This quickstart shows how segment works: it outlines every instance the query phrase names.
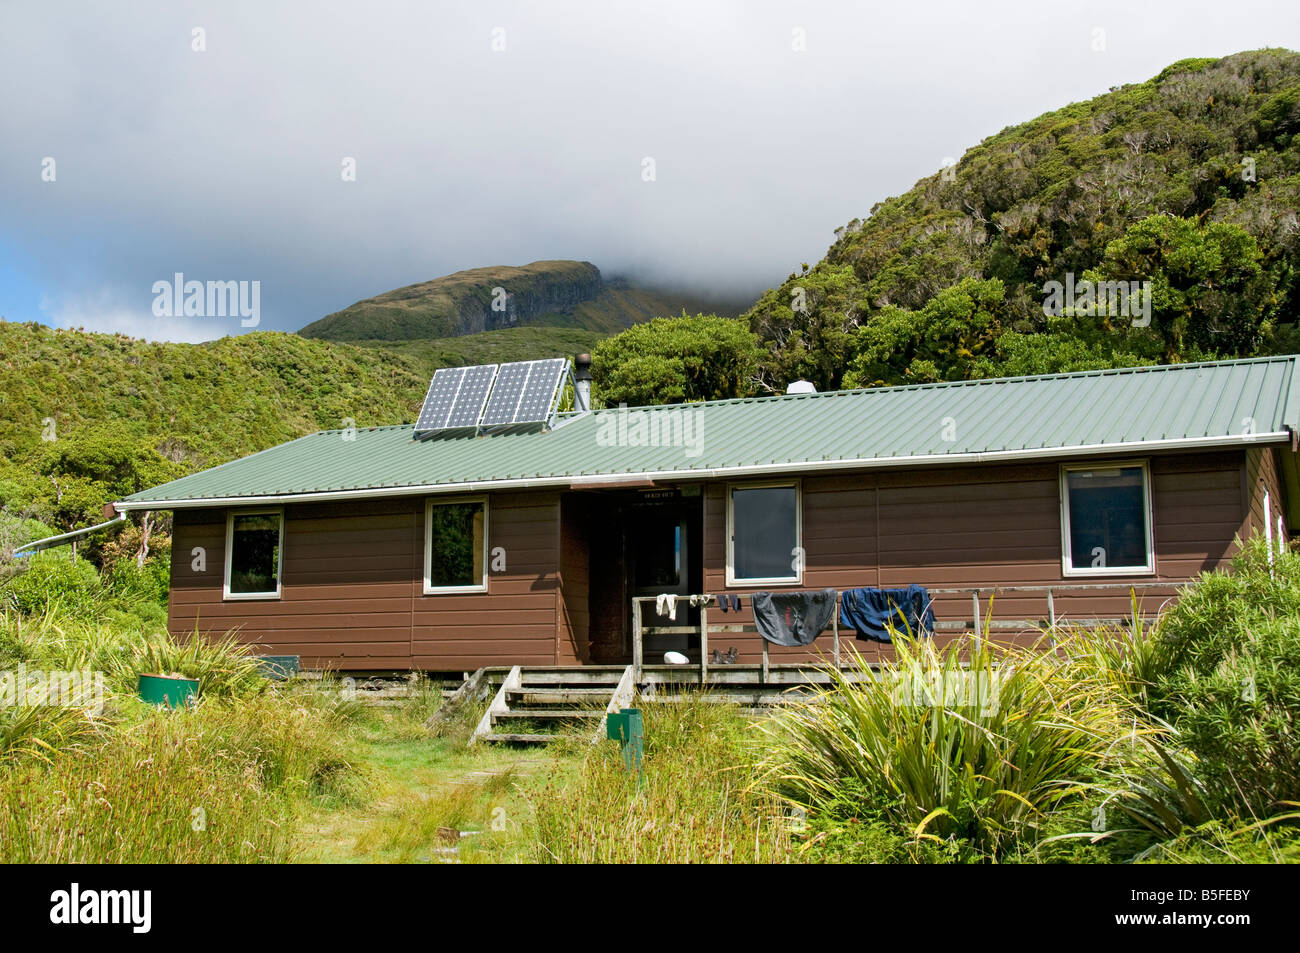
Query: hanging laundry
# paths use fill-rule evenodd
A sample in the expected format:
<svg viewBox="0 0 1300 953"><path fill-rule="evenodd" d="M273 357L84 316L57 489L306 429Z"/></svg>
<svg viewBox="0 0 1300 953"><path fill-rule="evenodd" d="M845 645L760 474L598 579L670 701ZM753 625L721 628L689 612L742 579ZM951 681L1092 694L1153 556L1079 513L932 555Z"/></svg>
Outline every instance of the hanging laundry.
<svg viewBox="0 0 1300 953"><path fill-rule="evenodd" d="M717 600L722 612L725 613L729 611L729 597L726 593L715 596Z"/></svg>
<svg viewBox="0 0 1300 953"><path fill-rule="evenodd" d="M669 619L675 621L676 617L677 594L661 593L656 598L656 610L658 615L662 616L667 615Z"/></svg>
<svg viewBox="0 0 1300 953"><path fill-rule="evenodd" d="M829 588L815 591L779 593L758 592L751 597L755 627L764 639L775 644L787 646L809 645L830 625L835 611L838 594L836 590Z"/></svg>
<svg viewBox="0 0 1300 953"><path fill-rule="evenodd" d="M859 640L868 639L885 642L891 642L891 631L916 636L933 635L935 619L929 594L924 586L912 585L905 588L886 589L860 588L845 590L841 595L840 620L845 626L855 630Z"/></svg>

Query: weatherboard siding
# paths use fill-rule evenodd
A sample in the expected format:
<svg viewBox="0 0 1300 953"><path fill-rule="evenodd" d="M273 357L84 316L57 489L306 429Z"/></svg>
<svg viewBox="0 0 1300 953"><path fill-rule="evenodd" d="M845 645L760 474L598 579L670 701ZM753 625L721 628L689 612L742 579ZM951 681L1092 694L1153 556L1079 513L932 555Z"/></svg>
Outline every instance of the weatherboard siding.
<svg viewBox="0 0 1300 953"><path fill-rule="evenodd" d="M760 590L872 587L896 588L915 583L934 589L1182 580L1221 565L1231 555L1243 512L1240 494L1242 453L1227 452L1154 457L1150 458L1156 572L1155 576L1066 577L1062 575L1059 472L1057 464L967 467L802 479L804 575L801 587L725 586L726 502L724 484L711 485L705 495L704 589L713 593L726 591L743 596L740 615L710 610L710 623L753 623L748 595ZM1113 594L1057 592L1054 597L1058 619L1128 616L1131 609L1128 591ZM1046 619L1047 609L1043 593L1004 593L994 598L993 619ZM755 663L761 658L760 637L741 633L712 634L710 648L736 647L740 662ZM933 605L940 621L972 620L971 595L937 594ZM830 630L808 649L768 646L772 662L803 661L831 651ZM869 661L889 657L893 651L887 645L855 639L852 632L841 632L842 647L852 642ZM1173 589L1141 596L1143 614L1154 612ZM1034 634L993 631L995 640L1025 642ZM941 645L958 635L940 632L935 641ZM982 597L981 614L988 615L988 595Z"/></svg>
<svg viewBox="0 0 1300 953"><path fill-rule="evenodd" d="M1270 532L1275 536L1277 532L1276 520L1283 513L1282 502L1282 489L1276 451L1269 447L1247 449L1243 490L1249 501L1248 511L1241 524L1242 538L1257 533L1263 535L1265 531L1265 493L1269 495Z"/></svg>
<svg viewBox="0 0 1300 953"><path fill-rule="evenodd" d="M412 662L417 669L444 671L471 670L483 665L555 665L556 597L559 586L559 495L552 492L491 495L489 506L489 548L504 550L505 571L488 571L488 593L421 595L414 601L412 640Z"/></svg>
<svg viewBox="0 0 1300 953"><path fill-rule="evenodd" d="M504 548L505 571L488 573L488 593L423 594L424 498L286 507L281 598L266 600L222 600L226 515L224 510L176 511L169 627L177 636L196 630L218 633L229 630L264 654L298 654L307 666L351 670L464 670L487 664L555 664L556 596L558 579L557 494L495 494L489 501L489 548ZM206 570L192 571L190 553L196 546L205 549Z"/></svg>
<svg viewBox="0 0 1300 953"><path fill-rule="evenodd" d="M235 631L265 654L299 654L307 666L352 670L465 671L484 665L543 665L603 661L616 646L588 647L599 618L620 618L625 603L617 598L617 551L605 536L614 529L599 496L543 490L489 495L489 549L503 551L506 566L489 572L487 593L423 594L424 497L287 506L281 599L222 601L226 511L182 509L175 514L170 625L173 633ZM1058 464L1046 463L826 474L801 478L805 566L802 589L924 585L931 589L1187 579L1225 563L1266 484L1279 504L1281 490L1270 452L1221 451L1150 456L1156 576L1062 577ZM703 504L703 590L751 595L757 587L725 587L726 482L707 484ZM1057 592L1057 618L1119 617L1130 612L1129 594L1123 589L1114 594ZM1048 611L1042 593L1002 593L991 610L995 619L1045 619ZM743 662L758 661L762 643L756 635L720 633L711 636L711 648L736 647ZM970 595L938 594L935 607L940 621L971 620ZM831 651L825 636L810 650L771 646L773 662L803 661ZM712 624L753 623L748 597L740 614L709 610ZM869 660L888 657L890 647L856 640L845 632ZM1143 612L1150 614L1168 596L1168 592L1143 595ZM191 569L193 548L205 549L206 569ZM996 639L1024 641L1031 633L995 632ZM941 632L940 643L957 636Z"/></svg>

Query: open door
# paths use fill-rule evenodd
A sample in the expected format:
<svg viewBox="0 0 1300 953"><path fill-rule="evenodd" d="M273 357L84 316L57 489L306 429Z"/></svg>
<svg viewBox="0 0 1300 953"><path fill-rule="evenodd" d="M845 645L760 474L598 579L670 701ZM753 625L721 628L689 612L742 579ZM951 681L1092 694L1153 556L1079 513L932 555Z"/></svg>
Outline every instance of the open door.
<svg viewBox="0 0 1300 953"><path fill-rule="evenodd" d="M665 626L698 626L698 612L684 597L699 592L702 582L700 537L702 525L700 499L675 499L631 503L625 506L623 519L628 595L625 624L627 652L631 652L631 596L680 595L675 619L655 615L653 606L643 607L643 620ZM695 660L699 640L697 634L656 636L646 644L646 661L660 661L663 652L673 650L686 654Z"/></svg>

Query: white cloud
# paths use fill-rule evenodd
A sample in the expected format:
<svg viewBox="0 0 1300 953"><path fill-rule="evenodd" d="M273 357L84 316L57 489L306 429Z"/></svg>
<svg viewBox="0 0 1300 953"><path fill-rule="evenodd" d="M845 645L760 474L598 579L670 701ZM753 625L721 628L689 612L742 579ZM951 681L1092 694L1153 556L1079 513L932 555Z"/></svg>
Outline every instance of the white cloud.
<svg viewBox="0 0 1300 953"><path fill-rule="evenodd" d="M756 295L825 253L836 229L1006 126L1154 75L1174 60L1270 46L1300 47L1300 6L1275 0L1235 0L1227 16L1219 0L1104 0L1051 4L1036 0L923 0L907 4L661 0L653 4L563 3L287 2L0 4L0 87L8 91L0 122L0 244L24 249L23 281L57 297L94 295L99 287L146 289L160 276L262 281L265 328L294 329L362 298L465 268L564 257L591 260L607 273L638 273L712 292ZM144 292L111 306L67 310L75 320L112 321L152 334L217 336L243 329L153 320ZM57 160L57 181L40 180L42 157ZM641 161L656 158L657 181L641 181ZM341 180L343 158L356 158L356 182ZM190 48L195 26L206 29L206 52ZM496 26L506 28L507 50L491 50ZM805 30L806 51L791 49L795 27ZM1097 27L1107 31L1104 53L1091 49ZM0 280L0 313L15 315Z"/></svg>
<svg viewBox="0 0 1300 953"><path fill-rule="evenodd" d="M239 318L221 317L209 318L163 317L155 316L150 308L139 309L121 306L109 291L90 296L79 296L69 300L55 301L46 296L39 304L46 323L55 328L79 329L103 333L120 333L143 340L195 343L217 339L240 331Z"/></svg>

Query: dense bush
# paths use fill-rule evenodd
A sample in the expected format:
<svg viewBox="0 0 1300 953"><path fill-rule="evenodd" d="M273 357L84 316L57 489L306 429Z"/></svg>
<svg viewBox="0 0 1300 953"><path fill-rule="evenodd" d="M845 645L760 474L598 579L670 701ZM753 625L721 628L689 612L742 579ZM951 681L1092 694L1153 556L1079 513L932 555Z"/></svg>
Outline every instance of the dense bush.
<svg viewBox="0 0 1300 953"><path fill-rule="evenodd" d="M1003 130L971 148L950 169L937 170L900 196L888 198L840 229L822 262L801 268L761 297L745 316L765 349L758 376L777 390L796 377L807 377L821 389L837 389L851 366L850 385L995 376L1283 352L1296 348L1295 316L1300 310L1300 244L1288 222L1300 201L1300 119L1300 54L1271 49L1174 64L1146 82L1123 86ZM1151 280L1153 296L1149 327L1099 316L1073 315L1058 321L1043 315L1044 282L1065 281L1068 272L1078 280Z"/></svg>
<svg viewBox="0 0 1300 953"><path fill-rule="evenodd" d="M104 593L99 573L94 565L63 548L35 554L29 557L26 570L14 578L0 594L11 609L23 614L42 613L52 605L60 605L75 614L93 614L96 610L96 600Z"/></svg>
<svg viewBox="0 0 1300 953"><path fill-rule="evenodd" d="M1199 759L1198 772L1219 808L1263 816L1279 809L1278 802L1300 801L1300 581L1300 555L1285 550L1271 558L1263 540L1255 539L1243 548L1230 573L1209 573L1161 620L1156 635L1173 660L1153 688L1153 711L1173 723L1181 743Z"/></svg>
<svg viewBox="0 0 1300 953"><path fill-rule="evenodd" d="M755 337L743 321L712 315L682 316L656 319L631 328L599 344L593 353L592 371L596 398L605 406L665 404L746 396L752 391L760 353Z"/></svg>

